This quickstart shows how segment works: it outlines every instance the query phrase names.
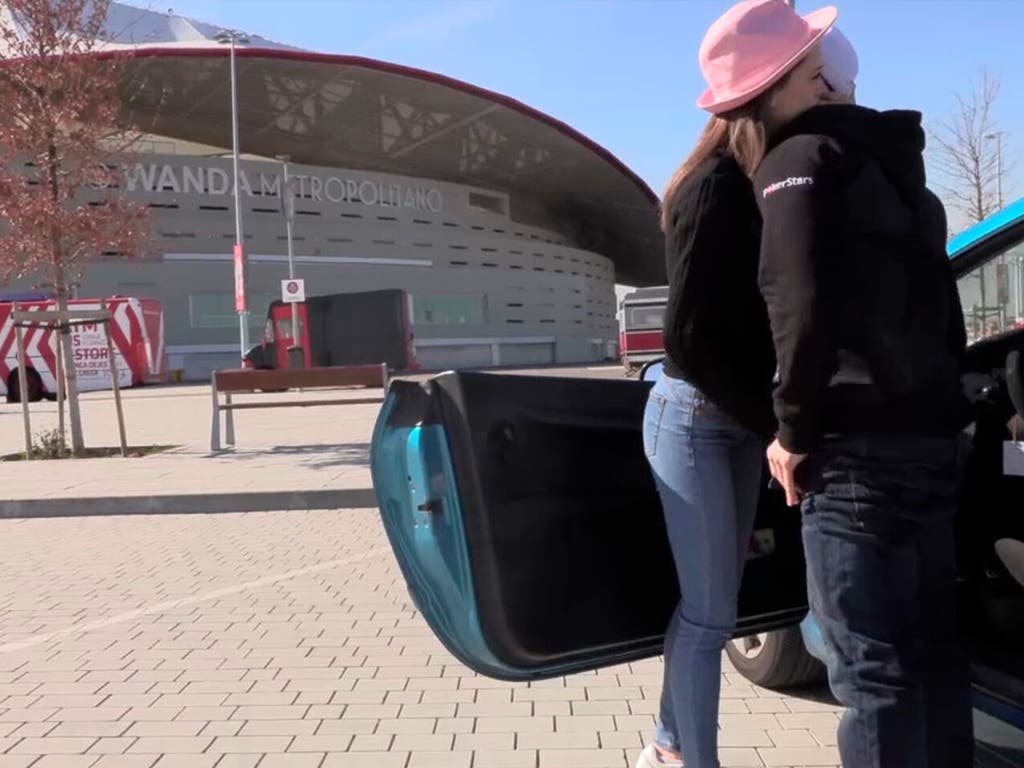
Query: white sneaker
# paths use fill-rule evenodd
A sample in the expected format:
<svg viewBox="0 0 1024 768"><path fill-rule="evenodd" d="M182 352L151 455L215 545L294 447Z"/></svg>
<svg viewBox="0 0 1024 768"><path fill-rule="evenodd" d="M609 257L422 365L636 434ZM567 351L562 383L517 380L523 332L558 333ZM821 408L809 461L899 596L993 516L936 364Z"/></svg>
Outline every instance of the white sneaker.
<svg viewBox="0 0 1024 768"><path fill-rule="evenodd" d="M653 743L646 746L640 755L636 764L635 768L683 768L684 764L680 761L672 761L662 758L661 754Z"/></svg>
<svg viewBox="0 0 1024 768"><path fill-rule="evenodd" d="M1007 538L998 540L995 544L995 550L998 556L1013 578L1024 587L1024 542Z"/></svg>

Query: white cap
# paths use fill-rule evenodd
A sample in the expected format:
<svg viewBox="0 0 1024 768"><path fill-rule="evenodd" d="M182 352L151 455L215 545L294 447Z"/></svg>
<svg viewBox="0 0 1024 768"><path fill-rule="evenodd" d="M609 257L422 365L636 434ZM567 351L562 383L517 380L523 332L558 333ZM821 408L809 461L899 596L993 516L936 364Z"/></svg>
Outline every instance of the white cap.
<svg viewBox="0 0 1024 768"><path fill-rule="evenodd" d="M822 38L821 49L823 64L822 75L824 79L832 89L844 96L853 97L859 67L858 56L851 42L837 27L833 26L829 32Z"/></svg>

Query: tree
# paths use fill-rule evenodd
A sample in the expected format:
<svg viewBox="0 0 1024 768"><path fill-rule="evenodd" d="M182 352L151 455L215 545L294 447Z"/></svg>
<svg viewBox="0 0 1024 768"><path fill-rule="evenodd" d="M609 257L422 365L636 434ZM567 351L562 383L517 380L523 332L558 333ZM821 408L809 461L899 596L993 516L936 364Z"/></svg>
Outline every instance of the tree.
<svg viewBox="0 0 1024 768"><path fill-rule="evenodd" d="M1000 207L1002 186L1009 170L1002 152L1006 133L998 128L995 111L1000 89L1000 80L983 70L972 81L968 95L957 94L953 113L932 132L933 152L933 167L938 176L937 186L948 205L961 211L971 223L981 221Z"/></svg>
<svg viewBox="0 0 1024 768"><path fill-rule="evenodd" d="M74 286L88 262L106 256L135 256L144 245L146 209L126 200L122 166L133 140L130 134L117 129L122 102L121 85L122 60L114 53L99 54L110 0L5 0L0 22L0 184L0 281L40 276L49 283L60 311L66 311ZM84 447L70 329L65 325L58 335L66 365L68 411L74 455L80 455Z"/></svg>

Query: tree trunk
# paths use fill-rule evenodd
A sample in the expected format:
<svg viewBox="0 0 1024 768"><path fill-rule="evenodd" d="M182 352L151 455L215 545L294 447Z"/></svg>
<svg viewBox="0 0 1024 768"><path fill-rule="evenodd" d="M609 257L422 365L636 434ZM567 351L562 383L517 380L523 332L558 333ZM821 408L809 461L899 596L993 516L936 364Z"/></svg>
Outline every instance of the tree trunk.
<svg viewBox="0 0 1024 768"><path fill-rule="evenodd" d="M77 381L77 371L69 326L62 325L58 337L58 342L62 347L66 371L66 393L72 441L72 455L79 458L84 452L84 440L80 412ZM67 282L66 265L62 251L60 234L56 230L51 230L53 278L58 309L62 314L68 311L69 286ZM53 201L59 203L59 161L57 149L51 132L47 156L49 188Z"/></svg>
<svg viewBox="0 0 1024 768"><path fill-rule="evenodd" d="M70 329L65 326L58 335L58 342L62 347L66 373L66 394L72 445L72 455L79 458L84 452L85 447L80 412L77 379L77 373ZM63 313L68 311L68 288L61 268L55 268L56 298L59 311Z"/></svg>

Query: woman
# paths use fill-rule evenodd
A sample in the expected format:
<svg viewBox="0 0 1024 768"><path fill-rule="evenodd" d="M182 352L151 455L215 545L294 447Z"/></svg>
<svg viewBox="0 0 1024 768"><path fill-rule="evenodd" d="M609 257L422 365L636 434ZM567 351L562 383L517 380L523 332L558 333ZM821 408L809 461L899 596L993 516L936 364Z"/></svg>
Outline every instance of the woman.
<svg viewBox="0 0 1024 768"><path fill-rule="evenodd" d="M824 634L832 689L847 709L839 729L839 748L845 768L971 766L973 746L966 659L956 641L954 519L960 473L961 431L970 418L958 375L966 336L957 290L945 253L946 223L942 204L925 186L921 114L903 111L879 112L850 104L781 111L769 102L746 114L767 142L767 154L754 165L753 185L763 224L758 282L767 307L778 365L778 384L772 392L779 431L768 451L769 467L792 505L801 501L811 609ZM767 38L782 35L782 0L744 3L728 12L715 44L723 52L720 85L725 91L762 66ZM772 5L780 21L765 33L751 18Z"/></svg>
<svg viewBox="0 0 1024 768"><path fill-rule="evenodd" d="M665 325L666 364L650 395L644 422L644 444L661 498L680 585L681 598L666 635L665 677L656 740L642 752L636 768L684 764L689 768L717 767L717 735L722 649L735 628L737 595L760 492L764 451L776 428L771 409L771 381L776 366L766 310L756 284L760 225L749 176L763 153L763 139L752 116L764 108L791 118L829 95L820 75L819 41L836 19L832 9L802 19L781 0L758 0L743 4L752 24L770 31L759 44L760 66L746 75L742 86L722 85L728 65L719 44L729 14L711 28L701 48L701 67L711 86L698 104L714 114L691 155L675 175L665 195L662 226L665 231L670 292ZM791 33L771 36L781 22Z"/></svg>

